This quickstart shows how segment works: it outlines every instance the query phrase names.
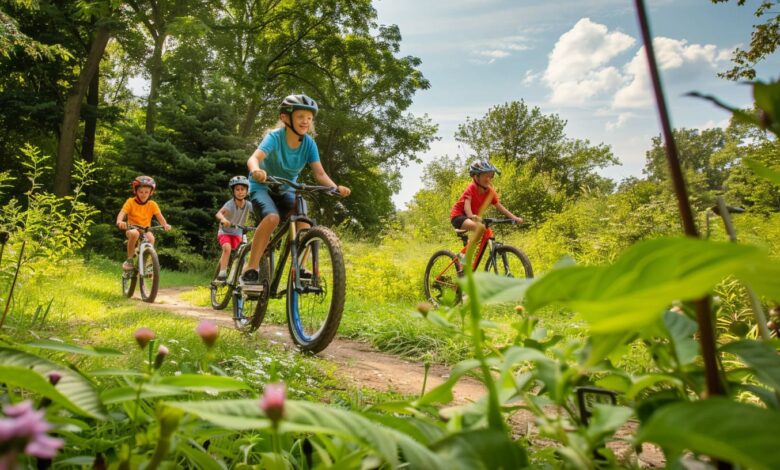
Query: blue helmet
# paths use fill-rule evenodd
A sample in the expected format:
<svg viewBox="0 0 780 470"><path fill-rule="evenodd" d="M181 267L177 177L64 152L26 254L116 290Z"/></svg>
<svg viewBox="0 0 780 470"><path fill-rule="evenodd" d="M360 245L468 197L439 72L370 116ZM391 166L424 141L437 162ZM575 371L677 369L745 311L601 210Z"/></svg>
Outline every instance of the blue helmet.
<svg viewBox="0 0 780 470"><path fill-rule="evenodd" d="M500 171L493 165L489 162L480 160L472 163L469 168L469 175L472 176L478 175L482 173L493 172L500 175Z"/></svg>
<svg viewBox="0 0 780 470"><path fill-rule="evenodd" d="M237 185L243 185L249 188L249 182L247 177L246 176L238 175L240 176L235 176L230 179L229 182L229 187L231 190Z"/></svg>

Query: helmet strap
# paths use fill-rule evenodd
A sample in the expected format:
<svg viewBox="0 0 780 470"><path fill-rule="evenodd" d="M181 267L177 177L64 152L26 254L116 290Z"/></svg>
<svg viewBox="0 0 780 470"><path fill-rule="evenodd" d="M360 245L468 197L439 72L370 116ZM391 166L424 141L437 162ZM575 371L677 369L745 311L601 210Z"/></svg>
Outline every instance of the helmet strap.
<svg viewBox="0 0 780 470"><path fill-rule="evenodd" d="M148 203L151 198L151 194L150 197L145 201L141 201L139 197L136 194L135 198L135 202L140 205L144 205Z"/></svg>
<svg viewBox="0 0 780 470"><path fill-rule="evenodd" d="M292 112L288 113L286 113L288 117L289 122L285 122L285 124L288 128L292 130L292 132L298 136L298 138L299 142L303 142L304 134L299 133L295 128L293 123L292 116Z"/></svg>

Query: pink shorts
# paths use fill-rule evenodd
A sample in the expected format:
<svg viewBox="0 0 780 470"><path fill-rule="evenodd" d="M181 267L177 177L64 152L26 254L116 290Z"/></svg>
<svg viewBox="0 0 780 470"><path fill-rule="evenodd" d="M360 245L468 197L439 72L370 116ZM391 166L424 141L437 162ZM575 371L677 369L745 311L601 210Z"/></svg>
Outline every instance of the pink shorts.
<svg viewBox="0 0 780 470"><path fill-rule="evenodd" d="M239 245L241 243L242 237L239 235L221 234L223 235L218 235L218 241L221 246L227 243L231 244L231 248L235 250Z"/></svg>

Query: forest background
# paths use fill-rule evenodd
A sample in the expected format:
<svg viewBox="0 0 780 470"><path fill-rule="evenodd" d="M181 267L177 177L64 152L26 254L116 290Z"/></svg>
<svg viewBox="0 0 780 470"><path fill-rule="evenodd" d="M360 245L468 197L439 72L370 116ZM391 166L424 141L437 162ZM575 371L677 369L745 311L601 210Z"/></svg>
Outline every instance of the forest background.
<svg viewBox="0 0 780 470"><path fill-rule="evenodd" d="M67 246L121 260L122 237L112 224L135 176L148 173L159 183L155 198L176 230L160 244L162 266L182 270L204 270L216 254L214 213L229 196L225 183L232 175L245 173L245 162L264 130L275 125L279 99L291 92L305 92L320 102L316 138L325 170L339 183L353 188L349 199L313 201L318 221L336 227L342 237L365 240L412 239L451 244L448 210L467 183L466 166L472 159L491 159L503 172L496 182L504 205L525 217L531 230L518 237L540 272L566 254L585 264L610 260L636 240L678 232L660 136L649 141L643 177L615 182L598 174L598 169L618 163L609 146L566 137L564 119L518 100L495 105L481 117L461 123L455 137L469 151L462 157L441 156L426 167L424 185L404 211L395 210L390 196L400 188L400 169L428 149L437 128L429 118L408 113L415 93L429 87L417 57L399 56L401 33L395 25L380 25L371 1L209 1L54 2L18 0L4 3L0 11L0 166L3 170L3 224L10 227L25 203L17 197L30 190L29 165L40 167L35 188L72 201L74 188L89 214L74 231L89 235L84 241L72 236ZM702 217L720 193L730 204L745 207L744 234L777 252L780 191L768 181L757 178L743 163L746 157L771 166L777 162L778 142L756 127L733 122L726 128L674 130L695 206ZM744 51L727 78L750 77L750 66L777 43L775 17L761 49ZM137 99L130 90L130 81L139 75L149 80L149 96Z"/></svg>

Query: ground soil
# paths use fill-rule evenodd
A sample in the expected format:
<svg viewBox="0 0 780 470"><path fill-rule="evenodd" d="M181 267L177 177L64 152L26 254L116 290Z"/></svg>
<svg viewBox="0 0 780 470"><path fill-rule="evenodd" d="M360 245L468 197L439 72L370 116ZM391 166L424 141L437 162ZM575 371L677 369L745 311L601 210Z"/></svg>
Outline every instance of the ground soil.
<svg viewBox="0 0 780 470"><path fill-rule="evenodd" d="M425 368L423 364L407 360L375 350L368 343L337 338L317 357L335 365L337 377L353 387L400 393L404 395L420 395L425 377ZM232 328L233 324L228 310L220 311L193 305L181 299L180 294L190 288L174 288L160 289L154 306L185 316L213 321L219 325ZM651 468L664 467L664 459L661 450L645 444L638 457L629 446L615 442L611 447L616 453L642 467ZM477 400L485 394L485 389L481 382L469 377L463 377L453 388L454 401L452 406ZM535 439L536 431L534 416L529 412L520 410L511 417L511 425L515 434L525 436L533 442L544 445L542 440ZM286 348L294 348L286 327L277 325L262 325L258 332L263 337ZM449 368L442 365L430 365L426 386L428 390L444 382L449 376ZM630 434L634 426L629 423L626 428L618 432L618 436Z"/></svg>

